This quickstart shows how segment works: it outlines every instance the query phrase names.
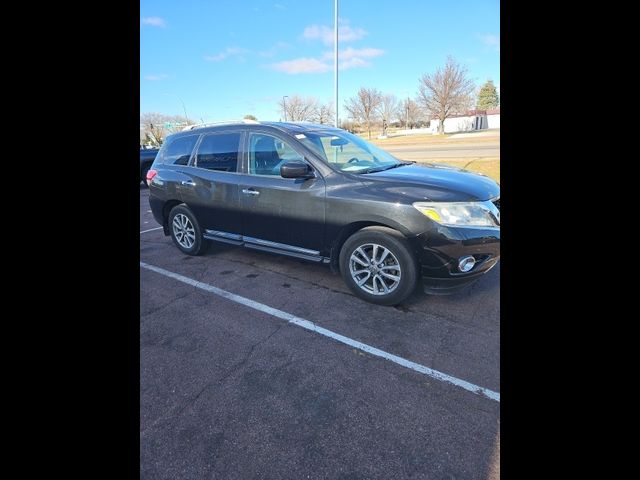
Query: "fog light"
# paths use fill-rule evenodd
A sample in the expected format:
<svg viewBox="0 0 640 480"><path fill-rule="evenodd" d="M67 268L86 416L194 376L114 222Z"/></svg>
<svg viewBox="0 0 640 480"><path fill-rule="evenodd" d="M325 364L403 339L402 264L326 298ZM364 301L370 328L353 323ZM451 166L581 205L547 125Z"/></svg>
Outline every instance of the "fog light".
<svg viewBox="0 0 640 480"><path fill-rule="evenodd" d="M472 256L464 256L466 257L461 257L459 260L458 267L461 272L467 272L471 270L474 266L476 262L475 258Z"/></svg>

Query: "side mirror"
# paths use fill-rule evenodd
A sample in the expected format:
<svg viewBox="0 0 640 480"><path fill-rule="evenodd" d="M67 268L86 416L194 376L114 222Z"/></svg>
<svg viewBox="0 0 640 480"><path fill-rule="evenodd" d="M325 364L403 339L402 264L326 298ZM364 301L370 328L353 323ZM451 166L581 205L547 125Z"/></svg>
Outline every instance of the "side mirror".
<svg viewBox="0 0 640 480"><path fill-rule="evenodd" d="M311 178L315 177L313 171L307 163L300 161L289 161L281 165L280 170L280 175L284 178Z"/></svg>
<svg viewBox="0 0 640 480"><path fill-rule="evenodd" d="M331 142L330 140L330 145L335 147L339 146L343 146L348 144L349 143L347 140L340 137L332 137Z"/></svg>

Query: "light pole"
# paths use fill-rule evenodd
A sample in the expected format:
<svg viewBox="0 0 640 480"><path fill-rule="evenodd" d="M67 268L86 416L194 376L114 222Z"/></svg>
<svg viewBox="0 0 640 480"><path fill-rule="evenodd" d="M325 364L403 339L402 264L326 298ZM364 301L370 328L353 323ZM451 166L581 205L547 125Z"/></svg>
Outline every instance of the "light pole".
<svg viewBox="0 0 640 480"><path fill-rule="evenodd" d="M185 122L188 122L188 116L186 110L185 104L181 97L179 95L175 94L172 95L174 95L179 99L183 107L183 110L185 118ZM164 95L169 96L169 93L165 93Z"/></svg>
<svg viewBox="0 0 640 480"><path fill-rule="evenodd" d="M409 115L409 98L407 98L406 109L406 116L405 129L409 129L408 123Z"/></svg>
<svg viewBox="0 0 640 480"><path fill-rule="evenodd" d="M283 96L283 103L284 117L284 121L287 122L286 102L286 100L285 99L289 97L287 96Z"/></svg>
<svg viewBox="0 0 640 480"><path fill-rule="evenodd" d="M339 124L339 113L338 94L338 0L333 0L335 1L334 6L334 91L335 113L335 127L338 128Z"/></svg>

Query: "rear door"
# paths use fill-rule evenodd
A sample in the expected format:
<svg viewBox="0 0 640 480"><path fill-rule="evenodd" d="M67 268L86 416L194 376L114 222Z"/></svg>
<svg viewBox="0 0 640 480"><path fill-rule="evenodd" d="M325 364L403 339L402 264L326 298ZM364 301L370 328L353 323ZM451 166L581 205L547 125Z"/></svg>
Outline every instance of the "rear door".
<svg viewBox="0 0 640 480"><path fill-rule="evenodd" d="M241 222L239 194L239 176L240 146L244 134L243 130L228 130L204 134L196 147L196 151L189 165L180 170L186 177L181 183L181 198L193 212L205 233L220 232L238 236L241 229Z"/></svg>

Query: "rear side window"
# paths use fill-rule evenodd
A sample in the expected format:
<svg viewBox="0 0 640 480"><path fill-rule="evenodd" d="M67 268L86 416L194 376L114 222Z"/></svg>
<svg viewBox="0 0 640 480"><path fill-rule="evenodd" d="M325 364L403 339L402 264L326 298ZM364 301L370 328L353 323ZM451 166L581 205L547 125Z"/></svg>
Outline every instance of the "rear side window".
<svg viewBox="0 0 640 480"><path fill-rule="evenodd" d="M187 165L199 135L191 135L174 139L170 144L166 145L162 159L162 163L166 164Z"/></svg>
<svg viewBox="0 0 640 480"><path fill-rule="evenodd" d="M239 149L241 133L239 131L232 133L206 135L202 140L198 148L195 166L199 168L218 171L229 172L237 172Z"/></svg>

